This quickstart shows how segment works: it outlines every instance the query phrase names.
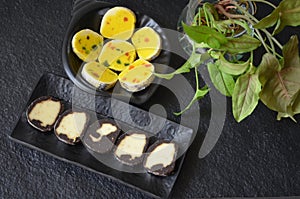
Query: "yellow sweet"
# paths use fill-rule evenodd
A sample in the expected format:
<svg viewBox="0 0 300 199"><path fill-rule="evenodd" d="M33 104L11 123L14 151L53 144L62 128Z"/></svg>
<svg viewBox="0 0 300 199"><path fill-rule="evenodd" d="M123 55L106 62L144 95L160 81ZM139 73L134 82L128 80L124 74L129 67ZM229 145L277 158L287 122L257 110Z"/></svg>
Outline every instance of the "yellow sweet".
<svg viewBox="0 0 300 199"><path fill-rule="evenodd" d="M72 39L72 48L74 53L82 60L86 62L92 61L96 60L100 53L102 48L103 42L103 37L99 34L89 29L83 29L75 34Z"/></svg>
<svg viewBox="0 0 300 199"><path fill-rule="evenodd" d="M81 73L84 79L92 85L98 88L105 90L107 90L114 86L116 82L118 79L118 75L112 71L108 68L103 66L97 62L93 61L91 62L89 62L84 65Z"/></svg>
<svg viewBox="0 0 300 199"><path fill-rule="evenodd" d="M124 7L114 7L107 11L103 17L102 20L100 28L100 32L105 38L114 39L126 40L130 38L131 37L135 27L136 17L134 13L129 9Z"/></svg>
<svg viewBox="0 0 300 199"><path fill-rule="evenodd" d="M112 40L105 44L100 54L98 59L99 63L106 67L108 67L114 70L118 71L122 71L127 67L135 60L136 56L136 54L135 49L133 45L126 41L118 40Z"/></svg>
<svg viewBox="0 0 300 199"><path fill-rule="evenodd" d="M152 28L148 27L143 27L134 33L131 39L134 46L135 46L137 53L140 59L141 58L147 60L151 60L158 56L159 52L160 54L161 46L161 41L160 37L157 32L155 32Z"/></svg>
<svg viewBox="0 0 300 199"><path fill-rule="evenodd" d="M138 59L127 68L119 74L119 78L118 78L122 87L131 92L135 92L140 91L144 89L148 86L150 85L154 78L154 67L151 63L147 61L142 59Z"/></svg>

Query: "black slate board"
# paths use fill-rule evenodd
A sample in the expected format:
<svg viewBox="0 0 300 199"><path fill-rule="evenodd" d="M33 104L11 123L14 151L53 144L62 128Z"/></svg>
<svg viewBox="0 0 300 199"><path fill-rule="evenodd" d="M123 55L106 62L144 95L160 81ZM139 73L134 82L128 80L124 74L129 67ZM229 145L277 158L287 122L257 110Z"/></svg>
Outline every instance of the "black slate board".
<svg viewBox="0 0 300 199"><path fill-rule="evenodd" d="M74 164L91 171L108 177L114 179L139 190L147 193L154 197L168 197L172 189L180 171L184 158L184 151L188 146L193 133L193 130L145 111L120 101L93 95L84 92L80 90L69 80L49 73L42 76L31 96L15 128L10 136L11 139L15 141L64 161ZM146 173L134 173L122 172L111 168L101 163L81 144L73 146L68 145L58 140L53 132L46 133L42 133L30 126L27 122L25 112L28 105L35 99L46 94L62 100L67 108L73 107L84 110L91 114L94 109L96 112L96 119L110 117L114 116L114 118L127 128L133 128L137 129L137 126L143 127L152 122L159 122L163 123L163 127L155 136L151 138L153 143L157 139L167 139L176 141L179 145L179 154L183 154L176 162L176 167L173 175L166 177L159 177ZM124 112L127 106L130 108L131 119L138 125L134 127L128 125L128 119ZM111 111L112 106L120 111ZM91 118L90 123L93 123Z"/></svg>

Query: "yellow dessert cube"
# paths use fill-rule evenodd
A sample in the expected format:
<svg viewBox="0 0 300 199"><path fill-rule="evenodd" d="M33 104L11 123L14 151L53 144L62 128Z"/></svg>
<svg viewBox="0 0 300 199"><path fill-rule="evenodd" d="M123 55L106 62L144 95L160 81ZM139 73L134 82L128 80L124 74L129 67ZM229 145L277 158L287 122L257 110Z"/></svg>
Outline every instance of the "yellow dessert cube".
<svg viewBox="0 0 300 199"><path fill-rule="evenodd" d="M96 60L100 53L102 48L103 42L103 37L99 34L89 29L83 29L75 34L72 39L72 48L74 53L82 60L86 62L92 61Z"/></svg>
<svg viewBox="0 0 300 199"><path fill-rule="evenodd" d="M116 82L118 79L118 75L112 71L108 68L103 66L97 62L93 61L91 62L89 62L84 65L81 73L84 79L92 85L98 88L105 90L107 90L114 86Z"/></svg>
<svg viewBox="0 0 300 199"><path fill-rule="evenodd" d="M119 78L118 78L122 87L131 92L135 92L140 91L144 89L151 84L151 83L154 79L154 75L153 75L155 68L154 70L154 65L147 61L142 59L138 59L127 68L119 74Z"/></svg>
<svg viewBox="0 0 300 199"><path fill-rule="evenodd" d="M126 41L118 40L112 40L105 44L100 54L98 59L99 63L106 67L108 67L114 70L118 71L122 71L131 64L135 60L136 56L136 54L135 49L133 45Z"/></svg>
<svg viewBox="0 0 300 199"><path fill-rule="evenodd" d="M130 38L131 37L135 27L136 17L134 13L129 9L124 7L114 7L107 11L103 17L102 20L100 28L100 32L105 38L114 39L126 40Z"/></svg>
<svg viewBox="0 0 300 199"><path fill-rule="evenodd" d="M160 52L161 48L161 39L158 33L151 28L149 27L143 27L135 32L132 37L131 39L134 46L135 46L137 53L140 59L141 58L147 60L151 60L158 56Z"/></svg>

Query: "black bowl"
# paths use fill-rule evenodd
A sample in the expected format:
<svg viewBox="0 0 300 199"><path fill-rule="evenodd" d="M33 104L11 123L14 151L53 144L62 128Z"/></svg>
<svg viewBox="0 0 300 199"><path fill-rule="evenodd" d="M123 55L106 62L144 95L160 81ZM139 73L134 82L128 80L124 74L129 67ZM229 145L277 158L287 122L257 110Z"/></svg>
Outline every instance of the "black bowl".
<svg viewBox="0 0 300 199"><path fill-rule="evenodd" d="M118 5L97 1L88 1L76 6L70 23L65 36L62 49L62 57L64 68L68 76L75 85L86 92L107 97L113 96L119 99L128 100L130 97L130 102L136 104L141 104L147 101L155 91L160 83L158 77L150 86L143 90L135 93L130 93L122 88L118 82L113 89L106 91L97 89L84 80L81 74L81 69L84 62L78 58L72 49L71 42L74 34L79 31L87 28L99 33L102 16L111 8ZM153 19L146 15L140 13L133 10L137 16L136 28L139 28L147 26L152 28L160 35L162 43L162 49L158 57L151 61L155 66L156 73L164 73L167 69L162 65L169 65L171 53L165 49L169 49L169 42L164 31Z"/></svg>

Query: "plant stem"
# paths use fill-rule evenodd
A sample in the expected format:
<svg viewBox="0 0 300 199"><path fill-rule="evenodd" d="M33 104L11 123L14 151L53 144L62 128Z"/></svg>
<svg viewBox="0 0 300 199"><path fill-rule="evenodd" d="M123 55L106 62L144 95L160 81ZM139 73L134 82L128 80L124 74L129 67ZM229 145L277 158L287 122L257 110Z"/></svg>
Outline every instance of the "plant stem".
<svg viewBox="0 0 300 199"><path fill-rule="evenodd" d="M253 63L254 59L254 52L252 50L250 53L250 63Z"/></svg>
<svg viewBox="0 0 300 199"><path fill-rule="evenodd" d="M182 114L189 109L192 105L197 99L197 93L199 86L198 88L199 84L198 81L198 77L197 66L195 66L195 70L196 84L196 89L195 89L196 91L192 99L189 103L184 109L179 112L174 112L173 114L177 116L181 115Z"/></svg>
<svg viewBox="0 0 300 199"><path fill-rule="evenodd" d="M270 34L272 33L270 33L265 29L263 29L263 31L267 36L271 37L271 38L276 44L281 50L283 47L276 38L275 38Z"/></svg>
<svg viewBox="0 0 300 199"><path fill-rule="evenodd" d="M267 37L271 46L271 51L272 49L273 54L276 54L276 52L273 41L272 42L272 37Z"/></svg>
<svg viewBox="0 0 300 199"><path fill-rule="evenodd" d="M268 47L263 38L260 32L258 31L260 30L255 29L256 35L259 40L260 40L263 45L265 49L268 53L270 52Z"/></svg>
<svg viewBox="0 0 300 199"><path fill-rule="evenodd" d="M202 21L201 23L201 17L202 19L201 14L201 9L199 7L198 12L198 25L201 25Z"/></svg>
<svg viewBox="0 0 300 199"><path fill-rule="evenodd" d="M275 51L274 54L275 55L280 59L283 58L282 56ZM269 46L268 48L271 50L272 50Z"/></svg>
<svg viewBox="0 0 300 199"><path fill-rule="evenodd" d="M269 1L261 0L250 0L253 2L258 2L266 4L274 8L275 10L276 8L276 6L270 2Z"/></svg>
<svg viewBox="0 0 300 199"><path fill-rule="evenodd" d="M200 26L201 24L201 10L199 7L198 12L195 16L193 20L193 24L197 26Z"/></svg>
<svg viewBox="0 0 300 199"><path fill-rule="evenodd" d="M203 6L203 7L205 18L205 19L207 23L206 25L209 27L210 27L210 25L207 12L205 7L205 3Z"/></svg>
<svg viewBox="0 0 300 199"><path fill-rule="evenodd" d="M253 23L257 23L260 21L254 17L254 16L247 12L240 6L235 2L233 1L232 3L247 16L246 19L249 22L253 25L255 24ZM272 33L270 33L265 29L261 29L266 35L268 38L271 44L271 40L274 41L277 46L281 49L282 49L282 45L270 34ZM262 44L264 41L265 40L261 40ZM247 18L248 16L250 19L250 20Z"/></svg>
<svg viewBox="0 0 300 199"><path fill-rule="evenodd" d="M222 6L217 4L216 7L218 10L228 18L231 19L243 19L247 21L249 20L245 15L235 14L228 13ZM235 6L235 3L234 4ZM242 9L243 11L243 8Z"/></svg>
<svg viewBox="0 0 300 199"><path fill-rule="evenodd" d="M197 66L195 66L195 72L196 86L196 90L199 89L200 89L199 86L199 82L198 75Z"/></svg>

